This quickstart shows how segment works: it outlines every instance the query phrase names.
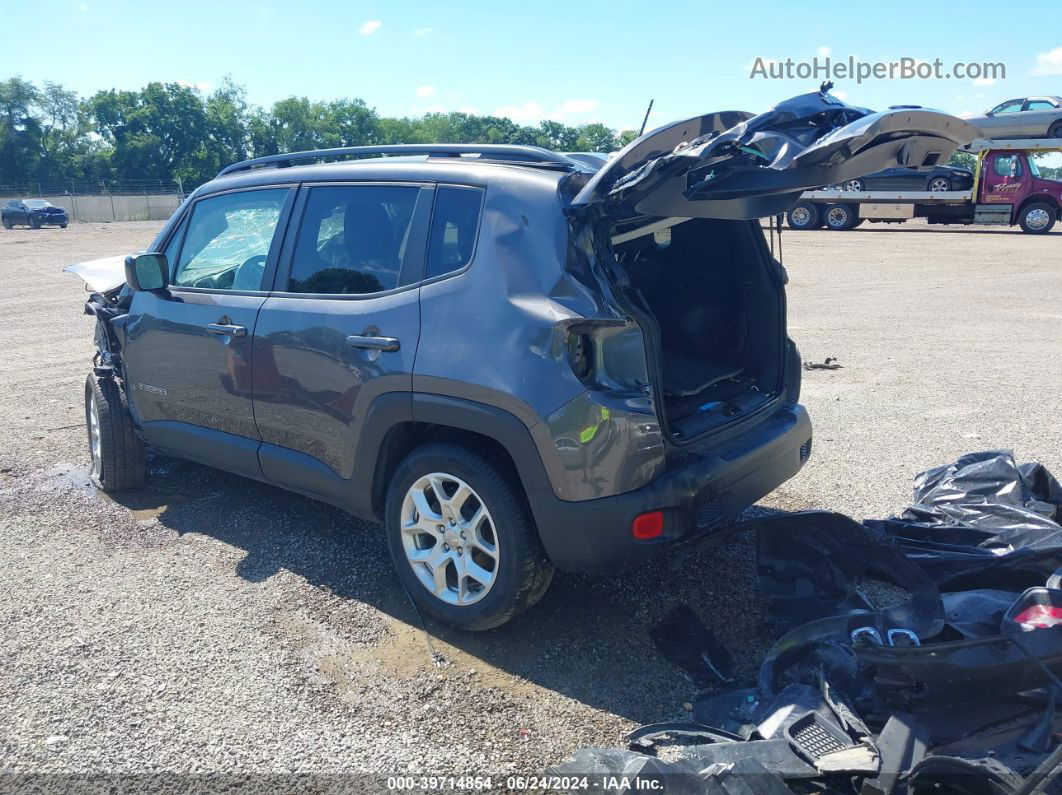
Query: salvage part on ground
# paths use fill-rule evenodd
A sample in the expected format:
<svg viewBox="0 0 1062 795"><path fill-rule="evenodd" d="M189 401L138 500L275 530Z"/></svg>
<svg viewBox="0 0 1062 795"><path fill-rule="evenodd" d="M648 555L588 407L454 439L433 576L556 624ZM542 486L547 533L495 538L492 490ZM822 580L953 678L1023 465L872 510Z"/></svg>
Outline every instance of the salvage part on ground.
<svg viewBox="0 0 1062 795"><path fill-rule="evenodd" d="M704 115L651 132L634 141L591 178L571 203L576 207L598 203L607 206L614 221L641 216L747 219L764 217L784 211L806 189L857 177L889 167L930 165L946 160L954 149L978 138L979 130L963 120L937 111L903 108L878 113L846 104L828 93L829 83L818 91L794 97L755 117L731 111Z"/></svg>
<svg viewBox="0 0 1062 795"><path fill-rule="evenodd" d="M718 686L731 680L733 673L733 660L729 652L715 637L687 605L679 605L671 610L665 618L650 630L650 636L659 651L670 661L684 670L697 685L703 687Z"/></svg>
<svg viewBox="0 0 1062 795"><path fill-rule="evenodd" d="M1039 463L1016 464L1012 453L1005 451L985 451L966 455L951 464L927 470L915 477L914 504L899 517L863 522L874 534L895 544L943 589L996 588L1019 590L1044 583L1062 564L1062 485Z"/></svg>

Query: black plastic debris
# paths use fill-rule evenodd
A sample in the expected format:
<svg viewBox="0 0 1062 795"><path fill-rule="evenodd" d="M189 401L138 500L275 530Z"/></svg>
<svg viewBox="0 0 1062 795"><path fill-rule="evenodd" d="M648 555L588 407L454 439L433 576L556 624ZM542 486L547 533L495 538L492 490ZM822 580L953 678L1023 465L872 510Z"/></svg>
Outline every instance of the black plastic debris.
<svg viewBox="0 0 1062 795"><path fill-rule="evenodd" d="M672 609L663 620L650 630L650 638L664 657L685 671L698 686L705 687L725 684L731 680L733 673L733 659L728 650L720 643L688 605L679 605Z"/></svg>
<svg viewBox="0 0 1062 795"><path fill-rule="evenodd" d="M914 503L898 517L863 522L869 530L892 542L946 591L983 587L1020 590L1041 584L1062 566L1062 488L1056 478L1040 463L1017 464L1009 451L984 451L966 455L951 464L924 471L915 477Z"/></svg>
<svg viewBox="0 0 1062 795"><path fill-rule="evenodd" d="M836 358L828 357L821 363L806 361L802 364L805 370L833 370L842 369L842 365L838 363Z"/></svg>
<svg viewBox="0 0 1062 795"><path fill-rule="evenodd" d="M778 514L728 528L721 537L756 531L760 584L778 637L761 662L755 682L734 681L731 658L690 606L675 607L650 635L665 657L688 672L702 692L692 698L694 721L652 724L629 734L630 750L619 756L588 748L550 771L568 775L643 770L666 784L665 792L844 792L862 795L918 795L929 792L998 795L1062 792L1062 588L1062 488L1041 464L1016 465L1008 452L975 453L917 476L915 504L899 518L861 523L828 511Z"/></svg>

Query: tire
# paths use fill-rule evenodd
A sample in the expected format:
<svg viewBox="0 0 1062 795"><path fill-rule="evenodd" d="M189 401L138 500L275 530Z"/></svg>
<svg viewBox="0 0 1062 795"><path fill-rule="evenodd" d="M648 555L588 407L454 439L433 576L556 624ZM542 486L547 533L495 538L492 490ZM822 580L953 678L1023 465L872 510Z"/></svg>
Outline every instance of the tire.
<svg viewBox="0 0 1062 795"><path fill-rule="evenodd" d="M854 205L845 204L829 205L824 214L824 218L827 228L836 231L845 231L851 229L860 222Z"/></svg>
<svg viewBox="0 0 1062 795"><path fill-rule="evenodd" d="M951 180L946 177L935 177L928 182L927 186L927 190L931 192L937 192L952 191L952 185Z"/></svg>
<svg viewBox="0 0 1062 795"><path fill-rule="evenodd" d="M822 223L818 206L812 203L801 201L794 205L787 213L787 224L791 229L798 230L815 229Z"/></svg>
<svg viewBox="0 0 1062 795"><path fill-rule="evenodd" d="M543 551L525 496L517 478L479 454L457 443L431 443L415 449L397 466L388 488L385 509L385 529L392 558L404 587L420 609L440 621L465 630L482 631L507 623L540 599L549 586L554 568ZM450 499L458 498L462 486L472 491L462 502L445 507L438 498L438 488ZM475 563L479 578L458 568ZM424 533L404 532L403 526L426 528ZM441 548L433 569L428 553ZM418 511L416 503L433 514L425 521L424 513ZM480 517L475 528L469 524L470 515ZM423 563L410 558L423 556Z"/></svg>
<svg viewBox="0 0 1062 795"><path fill-rule="evenodd" d="M1049 129L1047 137L1053 139L1058 138L1062 138L1062 121L1055 121Z"/></svg>
<svg viewBox="0 0 1062 795"><path fill-rule="evenodd" d="M142 485L146 477L144 445L136 434L124 393L113 378L89 374L86 381L85 392L86 425L92 470L92 481L104 492L117 492Z"/></svg>
<svg viewBox="0 0 1062 795"><path fill-rule="evenodd" d="M13 223L7 218L2 218L2 224L4 228L9 230L13 228Z"/></svg>
<svg viewBox="0 0 1062 795"><path fill-rule="evenodd" d="M29 219L29 224L32 229L41 229L42 223L38 218L31 216Z"/></svg>
<svg viewBox="0 0 1062 795"><path fill-rule="evenodd" d="M1045 234L1051 230L1057 218L1058 210L1054 205L1044 202L1034 202L1023 208L1019 215L1018 221L1023 231L1030 234Z"/></svg>
<svg viewBox="0 0 1062 795"><path fill-rule="evenodd" d="M61 229L65 229L68 227L68 223L66 223L64 222L59 225Z"/></svg>
<svg viewBox="0 0 1062 795"><path fill-rule="evenodd" d="M841 187L843 191L863 191L865 188L865 182L861 179L852 179L844 182Z"/></svg>

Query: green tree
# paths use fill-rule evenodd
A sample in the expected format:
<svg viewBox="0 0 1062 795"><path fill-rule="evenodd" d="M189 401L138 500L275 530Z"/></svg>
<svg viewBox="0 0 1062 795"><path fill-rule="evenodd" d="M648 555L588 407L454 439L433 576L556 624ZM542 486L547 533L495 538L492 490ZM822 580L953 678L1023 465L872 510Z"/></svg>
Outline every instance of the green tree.
<svg viewBox="0 0 1062 795"><path fill-rule="evenodd" d="M16 76L0 83L0 175L3 181L10 180L23 181L36 176L40 157L41 126L39 118L34 114L34 108L39 100L39 93L32 83Z"/></svg>
<svg viewBox="0 0 1062 795"><path fill-rule="evenodd" d="M578 136L575 147L578 151L601 152L611 152L618 148L618 142L614 131L599 123L584 124L576 129Z"/></svg>

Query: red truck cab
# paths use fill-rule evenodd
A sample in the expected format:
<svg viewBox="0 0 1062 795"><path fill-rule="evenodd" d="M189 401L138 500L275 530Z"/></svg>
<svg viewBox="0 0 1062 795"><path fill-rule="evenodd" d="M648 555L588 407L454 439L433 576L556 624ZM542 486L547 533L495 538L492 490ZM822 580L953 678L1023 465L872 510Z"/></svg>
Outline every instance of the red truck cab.
<svg viewBox="0 0 1062 795"><path fill-rule="evenodd" d="M981 156L976 192L978 222L984 222L986 216L1006 215L1005 223L1021 225L1024 232L1041 233L1049 230L1062 212L1062 181L1042 177L1034 159L1025 150L989 150Z"/></svg>

